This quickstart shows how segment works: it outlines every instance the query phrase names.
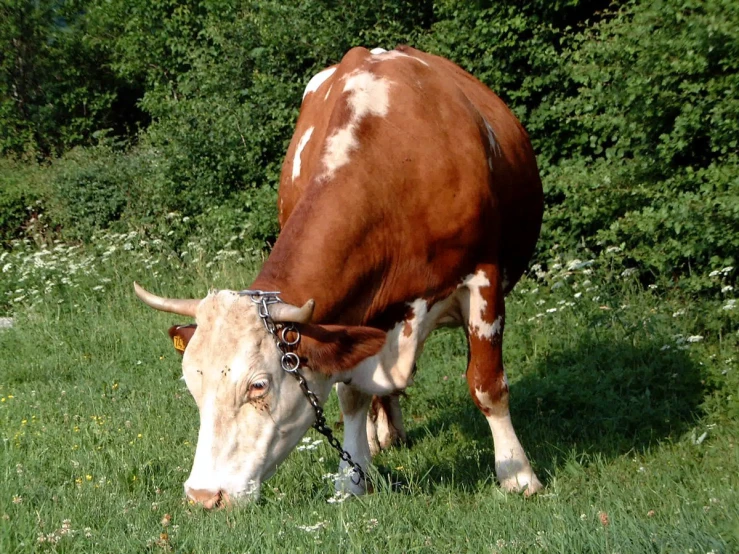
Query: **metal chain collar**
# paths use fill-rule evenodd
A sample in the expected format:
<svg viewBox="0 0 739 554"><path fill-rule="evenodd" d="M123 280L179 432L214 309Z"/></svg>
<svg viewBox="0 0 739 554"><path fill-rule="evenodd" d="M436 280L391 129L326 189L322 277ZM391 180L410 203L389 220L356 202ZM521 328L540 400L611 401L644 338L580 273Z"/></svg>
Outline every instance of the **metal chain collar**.
<svg viewBox="0 0 739 554"><path fill-rule="evenodd" d="M284 371L294 376L315 412L316 419L313 426L318 432L326 437L329 443L339 454L340 458L351 466L353 474L351 480L355 485L359 485L362 480L366 480L366 476L360 465L353 461L350 454L343 449L338 439L334 436L331 428L327 425L323 410L317 397L310 389L306 380L299 371L301 361L295 350L301 339L301 334L293 323L276 323L269 314L269 306L273 304L284 303L277 291L244 290L239 292L239 296L247 296L258 306L258 314L267 330L274 338L281 353L281 366ZM295 337L290 341L287 336L290 332L295 333ZM356 482L354 476L358 477Z"/></svg>

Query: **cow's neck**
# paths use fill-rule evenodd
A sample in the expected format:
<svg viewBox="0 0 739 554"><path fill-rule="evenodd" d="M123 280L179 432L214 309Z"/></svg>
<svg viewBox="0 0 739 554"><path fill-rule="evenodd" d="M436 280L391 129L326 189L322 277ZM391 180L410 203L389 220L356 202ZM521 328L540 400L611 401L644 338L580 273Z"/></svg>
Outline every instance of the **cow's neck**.
<svg viewBox="0 0 739 554"><path fill-rule="evenodd" d="M252 286L256 289L280 291L285 302L300 305L312 297L316 302L314 321L320 323L364 324L383 308L377 284L383 283L385 261L378 247L383 241L367 223L368 219L352 218L351 213L357 213L357 202L345 211L334 196L331 205L321 206L320 199L299 203L289 218L272 251Z"/></svg>

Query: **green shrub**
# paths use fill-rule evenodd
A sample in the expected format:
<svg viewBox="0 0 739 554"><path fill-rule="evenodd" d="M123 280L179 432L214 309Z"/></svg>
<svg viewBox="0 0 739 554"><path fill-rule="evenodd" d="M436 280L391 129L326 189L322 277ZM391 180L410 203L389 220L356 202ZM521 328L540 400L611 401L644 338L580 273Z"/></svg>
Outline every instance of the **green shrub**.
<svg viewBox="0 0 739 554"><path fill-rule="evenodd" d="M43 194L41 186L41 181L38 177L41 172L40 168L34 164L23 164L7 159L0 158L0 247L8 247L11 240L21 237L24 233L25 229L33 225L42 211L42 203Z"/></svg>

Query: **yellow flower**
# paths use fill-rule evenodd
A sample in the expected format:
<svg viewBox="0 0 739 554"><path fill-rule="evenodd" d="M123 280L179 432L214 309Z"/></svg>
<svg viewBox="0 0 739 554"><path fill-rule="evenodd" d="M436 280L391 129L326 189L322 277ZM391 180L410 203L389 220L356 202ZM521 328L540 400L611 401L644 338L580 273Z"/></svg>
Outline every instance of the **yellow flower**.
<svg viewBox="0 0 739 554"><path fill-rule="evenodd" d="M86 476L86 480L89 481L93 480L92 479L92 476L88 474Z"/></svg>

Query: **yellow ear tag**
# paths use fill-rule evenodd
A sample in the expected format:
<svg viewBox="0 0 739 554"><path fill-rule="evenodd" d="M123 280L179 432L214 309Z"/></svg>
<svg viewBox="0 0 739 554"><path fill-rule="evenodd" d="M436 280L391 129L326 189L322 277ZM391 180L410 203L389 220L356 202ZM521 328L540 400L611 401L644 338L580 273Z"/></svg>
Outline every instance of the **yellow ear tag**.
<svg viewBox="0 0 739 554"><path fill-rule="evenodd" d="M174 348L178 351L184 353L186 345L184 340L181 336L177 335L176 334L173 338L173 340Z"/></svg>

